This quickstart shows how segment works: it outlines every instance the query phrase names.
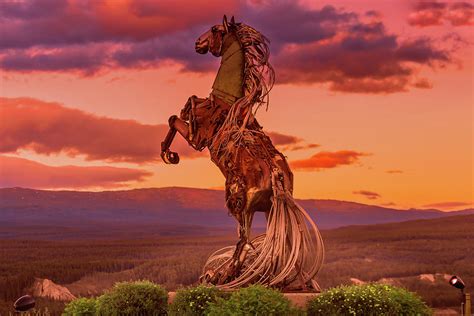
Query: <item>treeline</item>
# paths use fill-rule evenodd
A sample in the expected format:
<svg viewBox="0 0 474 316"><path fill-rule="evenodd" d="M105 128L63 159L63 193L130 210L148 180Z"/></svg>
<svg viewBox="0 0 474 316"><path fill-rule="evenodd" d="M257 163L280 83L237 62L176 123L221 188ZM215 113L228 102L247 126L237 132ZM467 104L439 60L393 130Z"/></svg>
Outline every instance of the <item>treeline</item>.
<svg viewBox="0 0 474 316"><path fill-rule="evenodd" d="M23 295L32 284L35 278L46 278L60 284L68 284L76 281L85 276L100 272L111 273L121 271L129 271L131 275L123 274L123 278L147 278L171 288L175 287L179 284L189 284L196 280L207 255L220 246L232 244L231 238L218 238L214 240L207 237L196 238L182 237L175 238L167 237L146 239L124 240L46 241L0 240L0 300L11 300Z"/></svg>

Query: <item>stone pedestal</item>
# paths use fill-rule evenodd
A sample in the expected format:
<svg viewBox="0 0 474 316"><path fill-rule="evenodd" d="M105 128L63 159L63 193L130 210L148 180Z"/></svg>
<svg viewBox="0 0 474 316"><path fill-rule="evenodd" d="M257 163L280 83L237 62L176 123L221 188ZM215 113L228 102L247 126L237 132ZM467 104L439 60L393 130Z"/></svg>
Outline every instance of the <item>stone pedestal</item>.
<svg viewBox="0 0 474 316"><path fill-rule="evenodd" d="M291 301L293 305L303 308L305 308L309 300L310 300L316 297L320 293L307 293L301 292L303 293L294 292L296 293L283 293L283 295Z"/></svg>

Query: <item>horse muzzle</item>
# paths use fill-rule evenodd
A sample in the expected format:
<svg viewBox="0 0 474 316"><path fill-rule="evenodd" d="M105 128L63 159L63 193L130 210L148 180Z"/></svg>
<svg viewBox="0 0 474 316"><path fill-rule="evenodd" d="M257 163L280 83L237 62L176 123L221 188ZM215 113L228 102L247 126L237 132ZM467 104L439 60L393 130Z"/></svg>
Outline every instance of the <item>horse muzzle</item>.
<svg viewBox="0 0 474 316"><path fill-rule="evenodd" d="M206 54L209 50L209 46L207 42L203 43L196 43L195 48L196 52L200 54Z"/></svg>

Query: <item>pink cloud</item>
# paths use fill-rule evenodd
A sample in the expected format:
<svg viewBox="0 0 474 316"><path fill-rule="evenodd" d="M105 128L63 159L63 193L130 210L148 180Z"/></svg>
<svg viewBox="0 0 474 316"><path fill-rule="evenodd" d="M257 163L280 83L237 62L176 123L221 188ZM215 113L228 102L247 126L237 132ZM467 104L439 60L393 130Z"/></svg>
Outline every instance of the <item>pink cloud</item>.
<svg viewBox="0 0 474 316"><path fill-rule="evenodd" d="M75 166L50 166L26 159L17 157L4 156L0 155L0 187L21 187L47 189L70 188L78 189L91 188L112 188L127 187L130 183L143 181L153 173L146 171L137 169L112 167L106 166L89 167Z"/></svg>
<svg viewBox="0 0 474 316"><path fill-rule="evenodd" d="M425 27L441 25L446 21L450 23L454 26L461 26L474 25L474 4L467 2L450 2L452 3L433 1L420 1L415 6L413 11L408 18L408 24L419 27Z"/></svg>
<svg viewBox="0 0 474 316"><path fill-rule="evenodd" d="M0 98L0 116L2 120L0 127L0 153L14 153L21 149L27 150L46 155L63 153L73 157L83 155L86 160L101 160L111 162L131 162L135 163L160 162L160 145L168 130L168 126L163 124L155 125L142 124L133 120L124 120L98 116L78 110L69 108L57 103L46 102L29 98ZM177 152L183 157L198 157L205 154L195 151L178 135L172 149Z"/></svg>

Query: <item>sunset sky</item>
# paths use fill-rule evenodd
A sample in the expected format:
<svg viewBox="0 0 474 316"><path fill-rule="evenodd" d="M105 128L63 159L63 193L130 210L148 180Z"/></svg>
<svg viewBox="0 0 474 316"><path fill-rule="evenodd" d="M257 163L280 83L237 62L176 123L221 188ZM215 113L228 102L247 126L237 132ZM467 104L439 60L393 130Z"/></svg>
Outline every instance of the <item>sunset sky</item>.
<svg viewBox="0 0 474 316"><path fill-rule="evenodd" d="M195 152L180 138L172 146L182 157L179 165L164 165L159 157L160 143L166 134L168 116L178 114L190 95L208 97L220 60L210 55L199 55L194 52L194 41L213 25L221 23L223 13L254 27L270 39L271 61L276 71L276 84L271 92L269 111L259 110L257 118L289 161L295 176L295 197L300 198L339 199L399 208L433 208L452 210L473 207L473 48L474 2L393 0L281 1L208 1L100 0L95 1L57 0L25 1L7 0L0 3L0 187L26 187L44 189L101 190L175 186L207 188L223 188L224 178L210 160L207 151Z"/></svg>

